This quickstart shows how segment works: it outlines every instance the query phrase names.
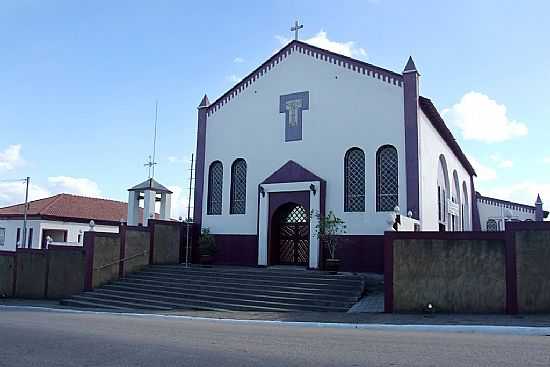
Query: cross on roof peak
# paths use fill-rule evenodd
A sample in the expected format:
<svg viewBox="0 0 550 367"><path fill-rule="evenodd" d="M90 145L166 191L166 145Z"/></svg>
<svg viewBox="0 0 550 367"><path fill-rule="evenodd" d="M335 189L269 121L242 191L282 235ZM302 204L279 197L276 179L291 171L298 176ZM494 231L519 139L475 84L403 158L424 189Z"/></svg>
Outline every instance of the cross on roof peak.
<svg viewBox="0 0 550 367"><path fill-rule="evenodd" d="M292 29L290 30L295 32L295 40L298 40L299 32L299 30L303 28L304 27L302 23L301 25L297 19L294 24L291 28Z"/></svg>

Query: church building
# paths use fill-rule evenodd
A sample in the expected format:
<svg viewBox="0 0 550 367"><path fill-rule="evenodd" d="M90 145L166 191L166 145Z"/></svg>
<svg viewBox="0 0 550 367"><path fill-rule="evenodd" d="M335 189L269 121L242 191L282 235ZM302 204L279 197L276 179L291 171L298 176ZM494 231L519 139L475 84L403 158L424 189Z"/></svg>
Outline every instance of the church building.
<svg viewBox="0 0 550 367"><path fill-rule="evenodd" d="M415 230L428 231L480 230L474 179L476 173L431 100L420 95L420 73L410 57L402 73L398 73L295 40L284 47L219 98L211 103L205 95L198 108L197 151L194 218L201 228L210 228L227 259L241 256L251 265L291 264L319 268L323 254L315 234L316 218L309 213L325 215L331 211L346 222L348 242L346 246L369 247L372 241L379 241L388 226L388 218L397 210L415 224Z"/></svg>

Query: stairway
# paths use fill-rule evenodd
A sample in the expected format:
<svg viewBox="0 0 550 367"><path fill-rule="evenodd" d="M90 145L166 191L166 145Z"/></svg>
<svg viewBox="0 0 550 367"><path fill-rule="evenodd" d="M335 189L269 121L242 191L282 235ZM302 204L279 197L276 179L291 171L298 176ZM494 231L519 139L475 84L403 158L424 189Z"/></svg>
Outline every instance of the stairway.
<svg viewBox="0 0 550 367"><path fill-rule="evenodd" d="M187 268L181 265L154 265L146 268L142 271L128 275L124 278L107 284L88 292L62 300L61 304L74 307L90 307L126 310L135 309L166 311L175 309L254 311L311 311L344 312L360 299L364 290L364 280L358 275L333 275L323 272L289 268L267 268L225 267L220 266L210 267L195 266Z"/></svg>

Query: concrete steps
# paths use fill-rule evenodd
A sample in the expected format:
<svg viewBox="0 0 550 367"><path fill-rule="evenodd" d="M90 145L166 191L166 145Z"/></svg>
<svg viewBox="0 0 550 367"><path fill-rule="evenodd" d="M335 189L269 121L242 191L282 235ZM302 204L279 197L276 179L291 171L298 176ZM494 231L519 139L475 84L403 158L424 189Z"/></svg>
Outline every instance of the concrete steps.
<svg viewBox="0 0 550 367"><path fill-rule="evenodd" d="M194 267L188 268L178 265L151 266L138 273L131 274L124 278L88 292L60 301L63 305L79 307L91 307L123 309L163 310L186 309L209 310L261 311L283 312L281 311L312 311L345 312L362 296L364 289L364 282L361 277L354 275L332 275L322 272L279 268L273 269L269 268L265 269L238 267Z"/></svg>

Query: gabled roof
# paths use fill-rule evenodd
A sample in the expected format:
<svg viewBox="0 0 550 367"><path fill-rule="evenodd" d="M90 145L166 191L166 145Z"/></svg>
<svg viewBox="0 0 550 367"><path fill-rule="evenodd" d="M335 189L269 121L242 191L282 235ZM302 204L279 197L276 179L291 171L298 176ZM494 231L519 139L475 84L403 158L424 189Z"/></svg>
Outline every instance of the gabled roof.
<svg viewBox="0 0 550 367"><path fill-rule="evenodd" d="M141 191L150 190L154 191L158 193L166 193L170 194L174 193L153 178L150 178L145 181L135 186L128 190L129 191Z"/></svg>
<svg viewBox="0 0 550 367"><path fill-rule="evenodd" d="M350 69L366 76L379 79L381 81L401 87L404 77L400 74L377 66L314 46L298 40L293 40L245 77L233 87L208 106L208 114L213 113L226 103L245 89L288 56L293 53L301 53L344 68Z"/></svg>
<svg viewBox="0 0 550 367"><path fill-rule="evenodd" d="M439 134L444 140L467 171L472 176L476 176L475 170L461 149L459 145L432 102L430 99L420 96L419 99L419 104L421 109Z"/></svg>
<svg viewBox="0 0 550 367"><path fill-rule="evenodd" d="M28 217L42 217L48 219L61 219L67 221L87 222L91 220L98 222L108 222L114 224L118 224L121 220L126 221L128 208L127 203L111 200L79 196L68 194L59 194L54 196L29 202L27 213ZM21 218L24 214L24 204L16 205L0 208L0 218ZM140 217L143 217L143 209L140 209Z"/></svg>
<svg viewBox="0 0 550 367"><path fill-rule="evenodd" d="M306 169L294 161L291 160L286 163L280 168L263 181L262 184L282 183L293 182L322 181L324 180L310 171Z"/></svg>

